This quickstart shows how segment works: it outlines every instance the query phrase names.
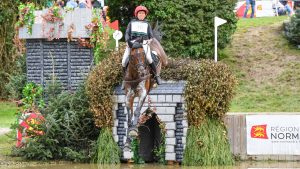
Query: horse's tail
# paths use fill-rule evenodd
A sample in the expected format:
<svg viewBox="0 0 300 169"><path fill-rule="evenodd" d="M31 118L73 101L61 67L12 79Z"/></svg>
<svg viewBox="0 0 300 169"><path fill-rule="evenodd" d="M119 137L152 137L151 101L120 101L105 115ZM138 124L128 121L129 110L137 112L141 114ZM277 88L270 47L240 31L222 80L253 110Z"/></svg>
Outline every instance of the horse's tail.
<svg viewBox="0 0 300 169"><path fill-rule="evenodd" d="M167 56L159 41L155 38L153 38L152 43L151 41L150 46L151 50L153 50L157 52L162 62L162 66L166 66L168 64L167 57Z"/></svg>

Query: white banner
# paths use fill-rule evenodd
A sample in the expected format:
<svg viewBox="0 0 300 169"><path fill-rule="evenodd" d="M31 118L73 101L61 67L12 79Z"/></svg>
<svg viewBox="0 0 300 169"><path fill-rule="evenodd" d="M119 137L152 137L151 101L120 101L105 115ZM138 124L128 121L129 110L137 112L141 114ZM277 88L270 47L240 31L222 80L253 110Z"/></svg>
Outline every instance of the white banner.
<svg viewBox="0 0 300 169"><path fill-rule="evenodd" d="M267 155L300 155L300 115L246 115L247 135L247 155L260 155L262 154Z"/></svg>

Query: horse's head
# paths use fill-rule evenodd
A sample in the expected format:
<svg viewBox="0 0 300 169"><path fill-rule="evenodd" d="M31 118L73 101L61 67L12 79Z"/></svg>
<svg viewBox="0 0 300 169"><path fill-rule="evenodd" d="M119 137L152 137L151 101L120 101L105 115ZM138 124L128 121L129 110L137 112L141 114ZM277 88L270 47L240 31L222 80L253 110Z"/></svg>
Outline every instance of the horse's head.
<svg viewBox="0 0 300 169"><path fill-rule="evenodd" d="M142 78L148 75L149 73L147 67L148 63L147 62L145 53L143 49L142 45L133 45L132 49L131 50L129 65L129 71L136 71L138 76L138 78ZM130 70L130 69L134 69L135 70Z"/></svg>

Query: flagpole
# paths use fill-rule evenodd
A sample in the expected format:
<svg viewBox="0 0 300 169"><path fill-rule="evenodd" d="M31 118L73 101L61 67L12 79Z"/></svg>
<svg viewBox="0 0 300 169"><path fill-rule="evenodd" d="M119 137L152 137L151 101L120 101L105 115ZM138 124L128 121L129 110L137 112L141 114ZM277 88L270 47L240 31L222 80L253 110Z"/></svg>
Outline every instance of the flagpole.
<svg viewBox="0 0 300 169"><path fill-rule="evenodd" d="M216 20L214 23L214 30L215 28L214 33L215 31L214 36L214 40L215 46L214 44L215 48L214 57L215 62L217 62L217 29Z"/></svg>

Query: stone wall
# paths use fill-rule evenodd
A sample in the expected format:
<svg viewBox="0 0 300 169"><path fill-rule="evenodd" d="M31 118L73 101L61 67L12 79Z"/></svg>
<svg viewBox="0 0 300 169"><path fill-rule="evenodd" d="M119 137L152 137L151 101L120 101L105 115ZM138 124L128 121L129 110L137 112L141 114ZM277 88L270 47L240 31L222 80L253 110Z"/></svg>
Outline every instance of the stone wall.
<svg viewBox="0 0 300 169"><path fill-rule="evenodd" d="M27 75L27 80L34 82L38 84L42 84L44 88L48 82L49 83L53 76L53 74L61 84L64 89L69 90L75 90L87 76L93 64L93 53L92 49L79 46L77 42L67 42L67 39L63 39L48 41L41 39L26 39Z"/></svg>
<svg viewBox="0 0 300 169"><path fill-rule="evenodd" d="M188 124L184 110L184 100L183 93L185 82L181 81L179 82L168 82L164 83L153 90L149 94L151 99L152 107L156 107L157 111L156 113L162 122L164 122L166 126L166 143L165 141L166 149L165 160L176 161L181 162L183 158L183 152L185 147ZM114 109L114 121L113 134L115 140L122 149L126 140L127 122L126 123L127 115L125 105L125 96L123 91L118 87L115 92L116 93L115 98L117 102ZM141 112L143 112L148 106L147 97ZM137 105L135 101L134 106Z"/></svg>

